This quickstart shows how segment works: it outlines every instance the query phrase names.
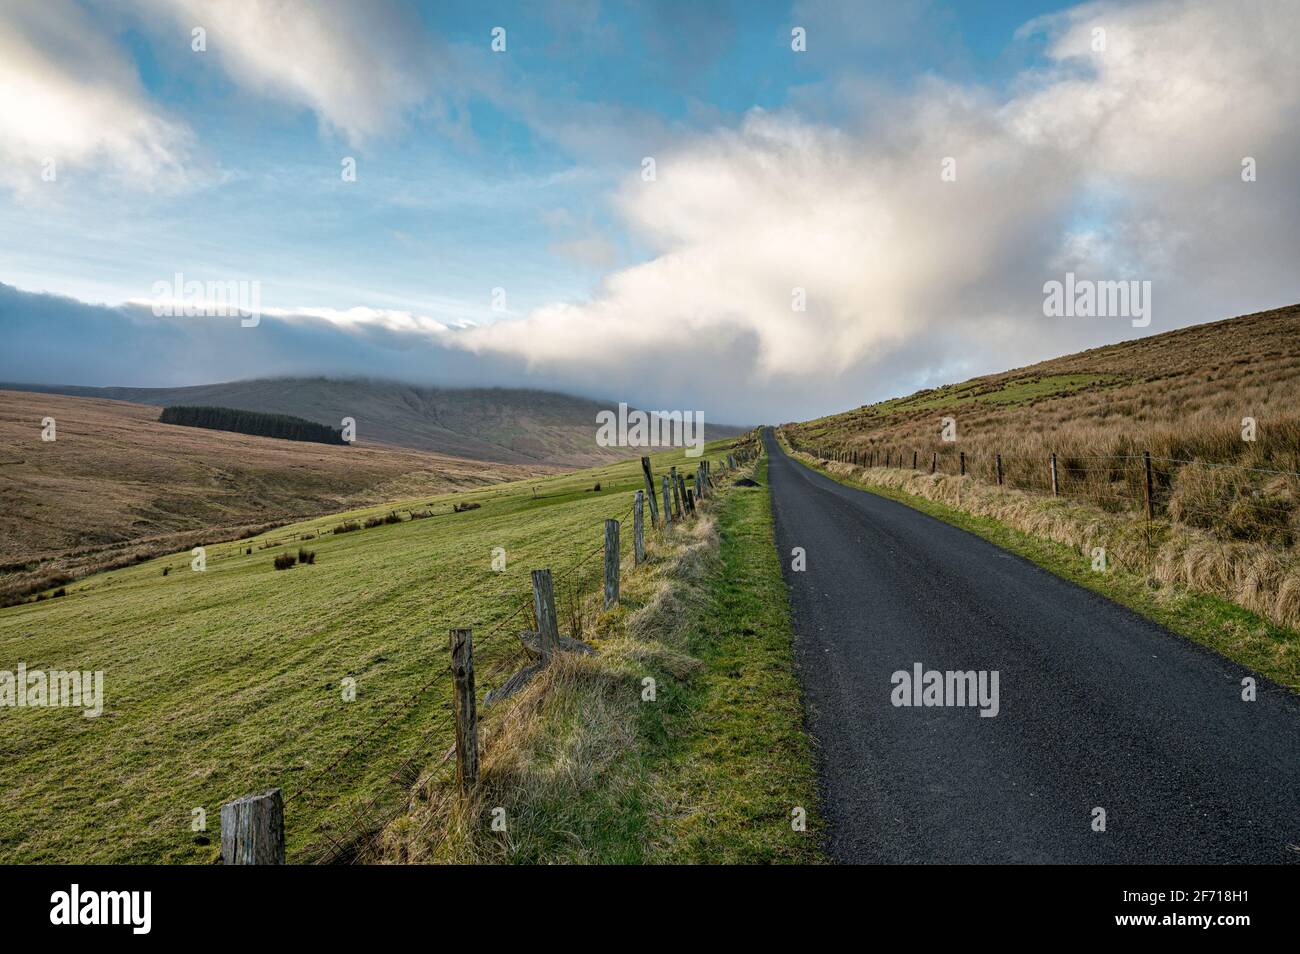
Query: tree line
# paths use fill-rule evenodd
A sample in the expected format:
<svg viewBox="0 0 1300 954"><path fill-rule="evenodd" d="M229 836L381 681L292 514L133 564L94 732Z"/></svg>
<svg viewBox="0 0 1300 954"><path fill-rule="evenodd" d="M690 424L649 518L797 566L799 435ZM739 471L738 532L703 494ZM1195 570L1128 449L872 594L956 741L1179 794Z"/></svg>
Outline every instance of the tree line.
<svg viewBox="0 0 1300 954"><path fill-rule="evenodd" d="M159 419L160 423L207 428L281 439L345 445L341 430L294 416L213 406L168 406L163 409Z"/></svg>

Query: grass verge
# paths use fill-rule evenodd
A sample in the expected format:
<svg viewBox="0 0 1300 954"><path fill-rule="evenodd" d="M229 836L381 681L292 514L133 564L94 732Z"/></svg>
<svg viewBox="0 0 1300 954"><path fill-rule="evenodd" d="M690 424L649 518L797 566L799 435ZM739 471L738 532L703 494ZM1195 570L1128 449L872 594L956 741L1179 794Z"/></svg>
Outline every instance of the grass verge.
<svg viewBox="0 0 1300 954"><path fill-rule="evenodd" d="M775 556L767 489L729 486L694 521L658 538L646 564L627 577L620 607L602 616L591 640L600 652L594 656L563 655L492 716L486 734L479 792L468 804L457 800L448 780L414 791L411 811L387 829L377 860L393 862L522 863L746 863L818 861L815 779L793 668L790 625L784 585ZM790 814L797 805L808 812L808 831L794 832Z"/></svg>
<svg viewBox="0 0 1300 954"><path fill-rule="evenodd" d="M721 504L719 519L721 539L719 565L707 580L705 613L687 647L702 663L700 675L680 688L680 714L656 745L660 758L656 790L670 809L653 856L662 861L740 863L783 862L810 863L823 860L817 845L816 780L809 741L802 728L801 690L794 669L791 626L787 592L776 553L766 473L768 460L761 458L755 470L759 487L736 488ZM792 831L792 809L805 808L809 819L806 833Z"/></svg>

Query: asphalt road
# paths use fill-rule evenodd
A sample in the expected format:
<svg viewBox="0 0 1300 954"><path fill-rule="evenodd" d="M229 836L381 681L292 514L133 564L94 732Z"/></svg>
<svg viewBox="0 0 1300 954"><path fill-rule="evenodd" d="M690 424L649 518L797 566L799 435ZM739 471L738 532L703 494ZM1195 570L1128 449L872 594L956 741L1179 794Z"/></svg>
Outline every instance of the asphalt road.
<svg viewBox="0 0 1300 954"><path fill-rule="evenodd" d="M1300 863L1300 704L1286 691L1259 677L1257 701L1242 701L1242 678L1255 674L969 533L882 497L845 487L787 457L769 434L770 480L777 544L791 596L798 661L812 735L816 739L829 855L842 862L1023 863ZM998 672L997 715L982 716L992 705L895 706L903 691L893 673L913 673L917 663L925 670L986 672L987 701ZM795 546L806 551L806 570L792 569ZM1105 832L1093 831L1098 807L1105 810Z"/></svg>

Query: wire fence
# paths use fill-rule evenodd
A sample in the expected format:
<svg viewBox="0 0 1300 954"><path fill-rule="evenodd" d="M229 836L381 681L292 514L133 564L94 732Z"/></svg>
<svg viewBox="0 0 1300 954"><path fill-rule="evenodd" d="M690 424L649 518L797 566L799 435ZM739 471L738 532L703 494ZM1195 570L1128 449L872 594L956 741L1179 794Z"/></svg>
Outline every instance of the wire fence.
<svg viewBox="0 0 1300 954"><path fill-rule="evenodd" d="M821 460L842 462L864 467L882 467L909 470L921 473L964 476L986 483L1032 493L1088 501L1106 512L1172 522L1205 530L1222 539L1260 541L1290 548L1300 539L1300 472L1241 462L1160 456L1148 454L1094 455L1070 453L1025 456L967 452L953 443L937 448L872 446L862 447L813 445L795 440L790 446Z"/></svg>
<svg viewBox="0 0 1300 954"><path fill-rule="evenodd" d="M602 521L600 542L583 549L571 563L557 570L534 571L531 590L506 597L502 614L490 627L472 635L469 700L458 680L453 629L451 659L440 653L424 661L431 674L418 688L387 705L346 747L287 791L277 788L222 805L222 858L225 863L272 863L285 861L284 821L287 809L317 816L315 826L291 860L314 863L352 863L365 860L391 822L409 811L414 794L437 798L449 797L448 773L454 769L459 778L466 770L466 754L455 745L466 704L473 720L481 699L528 674L528 665L544 665L549 659L545 642L548 623L539 617L539 607L570 640L581 640L608 604L611 583L617 592L620 567L638 564L637 553L645 554L646 536L637 532L646 527L657 546L670 525L694 517L696 502L714 493L713 463L703 460L694 475L665 475L657 486L647 457L642 460L647 485L620 514ZM415 744L404 740L399 762L361 796L348 792L357 771L378 757L394 732L413 713L425 721ZM719 471L735 471L739 462L757 455L746 447L718 460ZM567 552L592 529L580 528L552 543L553 552ZM545 574L544 598L539 587L538 572ZM479 748L475 741L472 763L476 770ZM650 512L635 513L648 503Z"/></svg>

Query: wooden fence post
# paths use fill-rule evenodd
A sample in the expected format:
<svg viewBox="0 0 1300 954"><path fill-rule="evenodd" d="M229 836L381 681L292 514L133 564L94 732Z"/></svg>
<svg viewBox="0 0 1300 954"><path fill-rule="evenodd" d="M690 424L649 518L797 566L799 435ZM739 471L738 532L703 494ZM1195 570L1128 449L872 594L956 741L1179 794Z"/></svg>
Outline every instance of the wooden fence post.
<svg viewBox="0 0 1300 954"><path fill-rule="evenodd" d="M964 476L966 472L966 462L965 451L959 452L960 468L959 475Z"/></svg>
<svg viewBox="0 0 1300 954"><path fill-rule="evenodd" d="M676 479L676 490L682 502L683 513L694 515L694 508L692 502L688 500L684 476L678 472Z"/></svg>
<svg viewBox="0 0 1300 954"><path fill-rule="evenodd" d="M468 798L478 784L479 762L472 633L470 628L454 628L449 631L454 691L456 772L458 785L462 798Z"/></svg>
<svg viewBox="0 0 1300 954"><path fill-rule="evenodd" d="M617 519L606 519L604 537L605 556L604 561L604 609L608 610L619 602L620 550L620 525Z"/></svg>
<svg viewBox="0 0 1300 954"><path fill-rule="evenodd" d="M1145 472L1145 498L1147 521L1153 520L1153 478L1150 452L1145 450L1143 455Z"/></svg>
<svg viewBox="0 0 1300 954"><path fill-rule="evenodd" d="M674 518L679 519L683 516L682 505L677 484L678 475L676 465L670 468L670 481L672 493L672 506Z"/></svg>
<svg viewBox="0 0 1300 954"><path fill-rule="evenodd" d="M553 653L558 651L559 637L556 606L550 569L540 569L531 571L534 606L538 627L538 641L539 655L543 664L548 663Z"/></svg>
<svg viewBox="0 0 1300 954"><path fill-rule="evenodd" d="M635 494L633 531L634 535L634 565L641 565L645 560L644 527L644 491L638 490Z"/></svg>
<svg viewBox="0 0 1300 954"><path fill-rule="evenodd" d="M886 468L890 466L891 458L891 451L887 450L885 456L885 463L884 465Z"/></svg>
<svg viewBox="0 0 1300 954"><path fill-rule="evenodd" d="M688 505L693 514L695 511L695 503L693 491L687 488L686 493Z"/></svg>
<svg viewBox="0 0 1300 954"><path fill-rule="evenodd" d="M652 527L656 526L658 522L658 512L650 460L648 456L642 456L641 460L650 510L650 522Z"/></svg>
<svg viewBox="0 0 1300 954"><path fill-rule="evenodd" d="M918 451L914 450L913 454L912 469L913 471L917 470Z"/></svg>
<svg viewBox="0 0 1300 954"><path fill-rule="evenodd" d="M670 498L670 490L669 479L667 475L663 475L661 479L664 504L664 529L671 529L673 522L673 516Z"/></svg>
<svg viewBox="0 0 1300 954"><path fill-rule="evenodd" d="M1058 496L1057 456L1054 452L1050 457L1051 483L1053 496Z"/></svg>
<svg viewBox="0 0 1300 954"><path fill-rule="evenodd" d="M222 805L220 811L221 841L221 857L225 865L285 865L284 809L281 789L275 788L264 792L243 797Z"/></svg>
<svg viewBox="0 0 1300 954"><path fill-rule="evenodd" d="M997 485L1001 486L1004 482L1003 466L1002 461L1002 456L999 454L996 455L996 477Z"/></svg>
<svg viewBox="0 0 1300 954"><path fill-rule="evenodd" d="M935 473L937 469L937 452L932 452L932 459L930 471L931 475Z"/></svg>

